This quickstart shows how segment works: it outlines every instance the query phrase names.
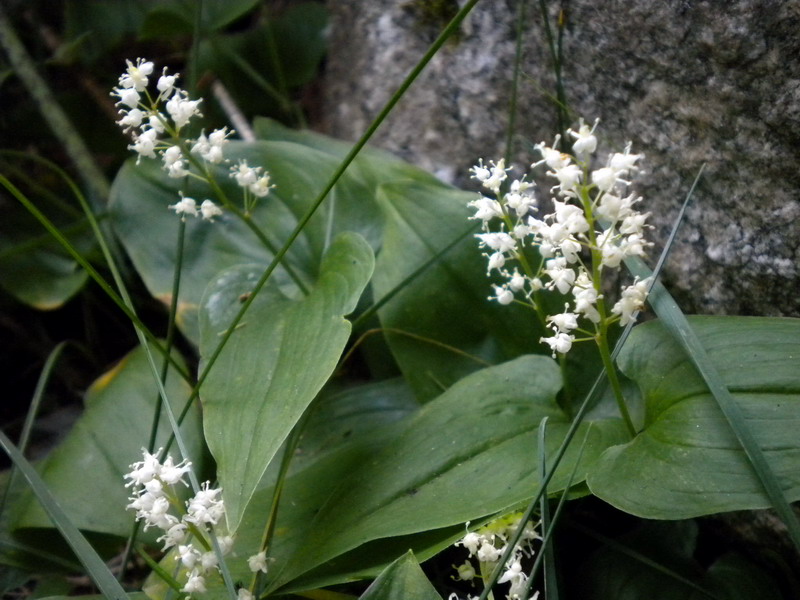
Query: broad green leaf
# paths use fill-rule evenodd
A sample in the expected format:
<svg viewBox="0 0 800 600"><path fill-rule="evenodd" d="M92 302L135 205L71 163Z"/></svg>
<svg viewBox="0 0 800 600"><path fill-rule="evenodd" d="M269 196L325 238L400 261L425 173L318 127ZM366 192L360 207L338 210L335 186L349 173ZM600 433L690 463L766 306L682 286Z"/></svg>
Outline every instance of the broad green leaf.
<svg viewBox="0 0 800 600"><path fill-rule="evenodd" d="M65 512L59 501L38 474L33 466L18 450L2 431L0 431L0 445L29 485L36 499L82 564L91 578L106 598L110 600L127 600L127 596L124 590L92 546L88 542Z"/></svg>
<svg viewBox="0 0 800 600"><path fill-rule="evenodd" d="M182 185L174 179L170 180L155 161L144 160L138 167L133 160L126 163L114 182L110 207L110 218L135 267L152 295L168 304L171 292L176 248L178 217L166 207L177 202L181 188L187 196L200 199L214 196L205 184L193 183ZM233 162L243 158L251 165L262 165L268 168L276 188L256 206L252 219L275 247L279 247L329 179L338 163L336 159L317 150L288 142L231 142L226 148L226 156ZM213 277L225 268L247 263L268 264L273 254L260 243L255 234L229 211L213 224L194 219L188 221L179 310L179 326L194 341L199 340L195 314L204 290ZM316 279L323 253L337 234L347 231L358 231L376 249L380 243L382 222L380 212L374 201L374 185L345 174L287 254L287 260L307 287ZM227 169L220 168L215 172L221 188L232 203L241 206L241 190L228 175ZM279 268L275 275L282 281L289 281L289 276Z"/></svg>
<svg viewBox="0 0 800 600"><path fill-rule="evenodd" d="M397 425L398 431L388 446L352 470L351 474L337 485L315 517L298 552L288 557L288 563L273 565L274 587L280 587L311 569L372 541L443 529L517 506L536 494L538 483L536 428L543 417L548 416L548 453L555 452L570 422L553 399L560 386L560 370L551 359L539 356L523 356L513 361L469 375L422 409L410 420ZM622 442L626 433L619 418L584 423L578 436L589 435L575 482L582 480L596 458L608 446ZM569 450L549 488L552 493L562 490L577 458L578 448Z"/></svg>
<svg viewBox="0 0 800 600"><path fill-rule="evenodd" d="M595 552L581 569L581 577L572 580L574 596L587 600L639 600L643 598L657 598L661 600L747 600L753 598L768 600L779 600L781 596L775 583L762 570L737 555L729 554L719 557L706 571L693 557L696 549L697 525L691 521L645 523L637 530L620 538L611 547L606 546Z"/></svg>
<svg viewBox="0 0 800 600"><path fill-rule="evenodd" d="M304 546L313 517L339 483L361 464L383 448L398 430L391 425L414 413L418 406L402 380L365 384L338 391L324 390L315 401L291 465L279 510L276 531L270 547L271 571ZM239 557L253 555L258 551L273 497L275 477L279 468L275 461L261 482L245 512L236 539L235 552ZM298 582L293 589L302 590L351 580L355 577L375 576L399 554L420 544L404 544L400 548L384 544L354 562L332 565L313 582ZM234 578L246 581L250 576L246 561L230 560L229 564ZM210 583L222 589L220 581Z"/></svg>
<svg viewBox="0 0 800 600"><path fill-rule="evenodd" d="M423 572L413 554L409 551L387 567L360 597L360 600L443 600Z"/></svg>
<svg viewBox="0 0 800 600"><path fill-rule="evenodd" d="M493 292L485 271L486 263L475 239L470 235L443 256L441 260L410 283L379 312L382 326L400 331L387 331L386 335L400 368L421 400L432 399L462 377L486 364L501 362L525 353L542 352L534 312L518 306L502 306L486 299ZM388 293L418 267L464 233L470 226L468 202L475 198L473 194L417 182L402 182L383 186L378 197L387 218L383 245L377 260L373 283L376 299ZM403 332L417 337L408 337Z"/></svg>
<svg viewBox="0 0 800 600"><path fill-rule="evenodd" d="M309 295L301 301L288 297L277 284L266 284L219 357L201 391L206 440L216 460L231 531L236 530L246 507L267 467L299 418L330 376L349 337L350 323L343 316L352 312L372 273L374 261L370 247L359 235L351 233L337 237L321 265L320 278ZM203 304L201 335L201 356L209 356L241 305L240 295L250 292L261 268L237 267L221 273L210 285Z"/></svg>
<svg viewBox="0 0 800 600"><path fill-rule="evenodd" d="M42 225L20 206L11 206L5 208L0 239L0 286L21 302L40 310L50 310L58 308L78 292L87 281L88 275L65 250L43 230ZM87 254L94 246L88 227L79 217L62 210L54 210L46 203L37 201L50 217L54 219L63 232L82 253Z"/></svg>
<svg viewBox="0 0 800 600"><path fill-rule="evenodd" d="M621 370L641 387L647 413L644 429L629 443L608 449L587 481L593 493L625 511L648 518L675 519L733 510L764 508L771 505L748 459L704 383L679 346L658 321L636 327L618 359ZM800 446L797 442L797 431L800 426L800 320L750 317L692 317L689 322L739 406L790 502L800 499Z"/></svg>
<svg viewBox="0 0 800 600"><path fill-rule="evenodd" d="M133 520L133 512L125 510L131 490L125 488L124 474L130 470L129 465L141 459L142 449L147 443L158 393L144 350L136 349L93 383L85 395L85 410L65 439L39 466L42 478L71 520L80 530L123 537L129 535ZM13 523L15 529L52 527L50 519L28 494L19 500L20 513ZM191 459L198 471L202 465L201 453L202 445L199 411L194 408L183 423L182 431L192 453ZM173 410L177 412L183 407L190 391L187 384L172 370L168 377L166 388ZM163 408L157 446L165 442L170 433L166 412Z"/></svg>

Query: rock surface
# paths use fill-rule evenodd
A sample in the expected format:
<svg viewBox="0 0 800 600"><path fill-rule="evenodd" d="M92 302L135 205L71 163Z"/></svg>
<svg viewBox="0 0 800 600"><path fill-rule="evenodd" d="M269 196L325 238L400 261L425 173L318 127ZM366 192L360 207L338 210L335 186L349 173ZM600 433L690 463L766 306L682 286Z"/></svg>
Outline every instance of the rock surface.
<svg viewBox="0 0 800 600"><path fill-rule="evenodd" d="M702 163L707 166L663 276L686 312L800 316L800 220L800 0L733 0L726 2L679 0L598 3L593 0L562 1L566 17L563 73L566 96L575 115L602 119L601 153L620 149L628 139L647 157L638 187L654 225L655 252L659 252L679 207ZM478 157L502 157L508 121L517 24L516 1L480 1L455 38L437 55L372 141L458 185L470 185L465 174ZM327 132L344 139L358 139L457 8L456 1L376 0L369 2L329 0L333 24L327 76L326 119ZM513 157L522 165L534 159L531 144L551 139L556 127L553 68L537 3L531 2L524 22L522 71ZM550 0L552 23L562 7Z"/></svg>

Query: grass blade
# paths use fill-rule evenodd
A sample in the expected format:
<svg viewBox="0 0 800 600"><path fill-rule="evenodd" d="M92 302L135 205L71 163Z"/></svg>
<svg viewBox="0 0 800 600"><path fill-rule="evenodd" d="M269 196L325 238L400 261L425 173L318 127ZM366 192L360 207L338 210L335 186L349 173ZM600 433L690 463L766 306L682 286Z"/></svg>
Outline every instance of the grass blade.
<svg viewBox="0 0 800 600"><path fill-rule="evenodd" d="M110 600L127 600L128 596L106 565L79 530L74 526L33 467L23 456L18 449L4 433L0 430L0 444L15 466L28 482L37 498L48 515L63 536L103 595Z"/></svg>
<svg viewBox="0 0 800 600"><path fill-rule="evenodd" d="M48 381L55 365L67 342L61 342L52 350L47 359L37 382L36 387L26 417L21 434L18 448L20 453L24 456L27 448L34 422L38 414L39 407ZM7 484L0 502L0 515L2 515L17 474L16 466L14 465L9 476Z"/></svg>
<svg viewBox="0 0 800 600"><path fill-rule="evenodd" d="M550 535L553 525L550 516L550 508L548 494L543 484L540 506L540 511L542 531L548 535L548 542L542 546L541 555L544 561L544 584L545 594L548 600L558 600L559 596L553 544L550 540ZM547 416L540 423L538 434L539 440L538 446L539 448L540 470L542 481L547 473L547 460L545 447ZM564 495L568 494L569 486L564 491Z"/></svg>
<svg viewBox="0 0 800 600"><path fill-rule="evenodd" d="M790 537L796 549L800 550L800 522L787 501L776 475L770 467L739 406L729 391L711 360L677 304L661 283L654 279L648 301L667 329L682 348L705 382L749 460L774 509L786 526ZM664 250L655 268L655 277L662 267L669 249L675 238L689 201L705 166L703 164L684 202ZM625 261L632 274L643 279L654 275L639 257L633 257Z"/></svg>

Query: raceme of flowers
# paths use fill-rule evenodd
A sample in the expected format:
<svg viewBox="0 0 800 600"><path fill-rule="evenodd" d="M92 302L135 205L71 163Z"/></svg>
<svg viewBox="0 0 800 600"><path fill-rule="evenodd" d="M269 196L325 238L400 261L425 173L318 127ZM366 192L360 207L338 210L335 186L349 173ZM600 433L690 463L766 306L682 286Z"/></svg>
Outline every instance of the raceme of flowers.
<svg viewBox="0 0 800 600"><path fill-rule="evenodd" d="M502 160L485 165L482 160L469 171L492 195L482 195L468 205L476 211L471 218L482 221L483 233L476 235L488 261L487 274L497 273L504 281L494 287L494 299L504 306L518 300L537 307L536 296L540 290L556 290L567 297L563 313L546 316L545 321L553 334L540 340L551 348L553 355L569 352L574 341L593 338L599 328L617 321L623 326L632 321L646 299L649 280L637 280L621 291L619 299L607 314L601 284L604 273L618 269L626 257L643 256L650 243L646 241L644 231L649 213L640 213L636 207L641 198L627 192L628 177L638 170L637 163L643 155L631 153L631 143L622 152L610 154L606 165L590 172L590 165L597 146L596 123L591 128L581 121L578 131L567 130L574 141L571 155L558 151L559 135L550 147L543 142L535 146L542 158L531 167L547 166L546 175L558 182L551 188L553 212L537 219L538 200L534 192L535 184L524 177L508 182L508 169ZM524 251L526 247L536 247L540 259L538 264L531 265ZM594 332L581 327L580 320L593 324ZM576 332L586 337L576 338Z"/></svg>
<svg viewBox="0 0 800 600"><path fill-rule="evenodd" d="M514 536L520 524L522 513L517 512L495 520L474 532L470 532L454 545L463 547L469 552L469 556L462 565L454 566L457 572L456 580L472 582L477 578L492 573L507 548L510 538ZM532 522L528 521L524 526L522 534L505 566L505 570L497 581L498 584L509 584L506 600L537 600L539 593L537 592L526 598L524 594L528 583L528 575L523 571L522 560L533 557L535 553L533 543L541 538ZM459 600L456 594L451 594L447 600ZM476 570L473 559L478 561L478 570ZM472 600L473 596L468 596L466 600Z"/></svg>
<svg viewBox="0 0 800 600"><path fill-rule="evenodd" d="M163 543L163 551L174 549L177 559L185 570L185 583L181 591L188 594L205 592L207 576L219 573L218 557L212 547L211 535L221 533L218 529L224 529L225 508L221 498L222 488L211 488L210 482L205 482L193 497L183 504L179 499L176 488L178 484L187 485L183 478L191 470L191 462L185 461L175 464L171 456L167 456L162 463L159 458L162 449L152 454L143 449L143 460L130 465L131 471L123 477L128 480L126 487L133 487L133 493L127 508L136 511L136 519L144 523L144 529L155 527L164 533L157 540ZM251 572L267 572L267 553L263 551L247 559ZM217 542L223 556L230 552L234 543L233 537L226 535L216 535ZM240 600L252 600L252 595L249 590L242 588L238 592Z"/></svg>
<svg viewBox="0 0 800 600"><path fill-rule="evenodd" d="M143 158L160 159L169 177L180 179L189 176L209 182L211 175L210 166L229 162L224 158L224 148L235 131L225 127L213 130L207 136L203 130L197 138L186 137L186 129L194 117L202 116L200 109L201 100L192 100L187 92L176 85L180 74L169 75L166 66L156 81L156 90L147 89L155 68L153 62L138 58L134 64L128 60L126 69L111 94L117 101L121 118L117 123L125 133L130 133L133 143L128 147L138 154L137 163ZM246 210L252 207L252 199L266 197L274 187L271 183L269 174L261 167L249 167L246 161L241 160L230 169L230 175L244 191ZM185 220L188 215L210 221L222 214L222 210L209 198L198 205L197 200L181 195L181 200L168 207Z"/></svg>

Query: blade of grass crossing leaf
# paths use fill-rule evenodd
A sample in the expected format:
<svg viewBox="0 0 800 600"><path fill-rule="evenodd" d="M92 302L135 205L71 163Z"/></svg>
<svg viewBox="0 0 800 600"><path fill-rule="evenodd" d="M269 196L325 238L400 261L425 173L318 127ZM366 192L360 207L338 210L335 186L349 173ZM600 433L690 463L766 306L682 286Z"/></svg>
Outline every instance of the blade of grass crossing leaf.
<svg viewBox="0 0 800 600"><path fill-rule="evenodd" d="M680 309L660 282L656 282L649 297L648 301L667 329L681 346L705 382L745 453L764 489L774 509L786 526L790 537L796 548L800 551L800 522L787 501L777 478L747 423L741 409L727 388L719 373ZM649 272L643 264L636 270L644 278Z"/></svg>
<svg viewBox="0 0 800 600"><path fill-rule="evenodd" d="M469 0L448 24L405 79L358 141L357 141L298 223L281 248L275 255L259 280L254 286L252 292L231 322L229 327L209 357L205 367L198 377L197 385L181 413L181 420L199 394L200 388L241 320L279 263L338 181L359 153L419 75L476 4L478 0Z"/></svg>
<svg viewBox="0 0 800 600"><path fill-rule="evenodd" d="M705 166L703 164L682 206L664 251L658 261L648 301L654 311L684 350L704 380L748 458L773 507L786 526L790 537L796 548L800 551L800 522L786 499L779 482L751 431L739 406L731 395L681 310L660 282L655 279L665 260L667 252L675 238L687 206ZM639 257L632 257L626 260L626 264L633 274L643 279L654 275Z"/></svg>
<svg viewBox="0 0 800 600"><path fill-rule="evenodd" d="M37 382L36 387L25 420L18 445L19 452L24 456L27 448L33 426L38 413L41 400L53 369L67 342L61 342L52 350L47 359ZM17 472L16 466L14 465L9 476L0 505L0 516L3 513L8 497L13 485Z"/></svg>
<svg viewBox="0 0 800 600"><path fill-rule="evenodd" d="M559 596L553 543L549 541L550 536L548 534L548 543L542 546L541 554L544 558L544 564L545 596L550 600L558 600ZM547 416L540 423L538 431L538 439L540 476L543 482L547 472L547 460L545 448ZM545 485L542 485L540 507L541 526L543 532L549 534L552 530L552 524L550 518L549 500ZM525 525L521 522L518 530ZM566 487L564 494L568 492Z"/></svg>
<svg viewBox="0 0 800 600"><path fill-rule="evenodd" d="M365 310L358 318L354 320L352 326L354 331L357 330L358 326L365 322L411 282L430 267L435 264L461 241L478 229L480 224L476 223L460 234L428 260L410 274L388 292L379 300Z"/></svg>
<svg viewBox="0 0 800 600"><path fill-rule="evenodd" d="M539 491L531 500L521 520L526 523L531 517L543 494L543 490L548 485L565 454L579 427L589 410L601 396L605 388L606 380L605 371L601 371L596 378L594 383L578 410L553 459L551 467L541 482ZM519 529L506 548L491 576L485 583L485 588L478 600L486 600L491 589L499 578L502 566L508 561L514 546L519 539L522 533ZM618 356L633 327L634 323L630 322L623 331L618 340L611 355L613 361Z"/></svg>
<svg viewBox="0 0 800 600"><path fill-rule="evenodd" d="M542 551L538 554L533 566L529 574L527 583L522 598L529 598L531 595L533 583L546 555L544 549L551 546L550 541L554 533L554 525L559 522L560 517L568 498L570 489L575 477L587 443L589 434L591 427L585 432L583 441L579 450L577 458L560 498L558 504L550 522L550 526L546 529L543 527Z"/></svg>
<svg viewBox="0 0 800 600"><path fill-rule="evenodd" d="M4 433L0 430L0 445L26 480L42 506L81 562L89 575L106 598L114 600L120 600L127 599L127 595L103 561L81 533L71 522L31 464L24 457Z"/></svg>
<svg viewBox="0 0 800 600"><path fill-rule="evenodd" d="M48 218L17 188L4 176L0 174L0 184L20 202L67 251L81 266L106 294L134 324L145 332L148 338L163 356L167 354L151 331L145 326L135 313L108 283ZM189 381L189 376L183 366L174 361L173 366L184 379Z"/></svg>

